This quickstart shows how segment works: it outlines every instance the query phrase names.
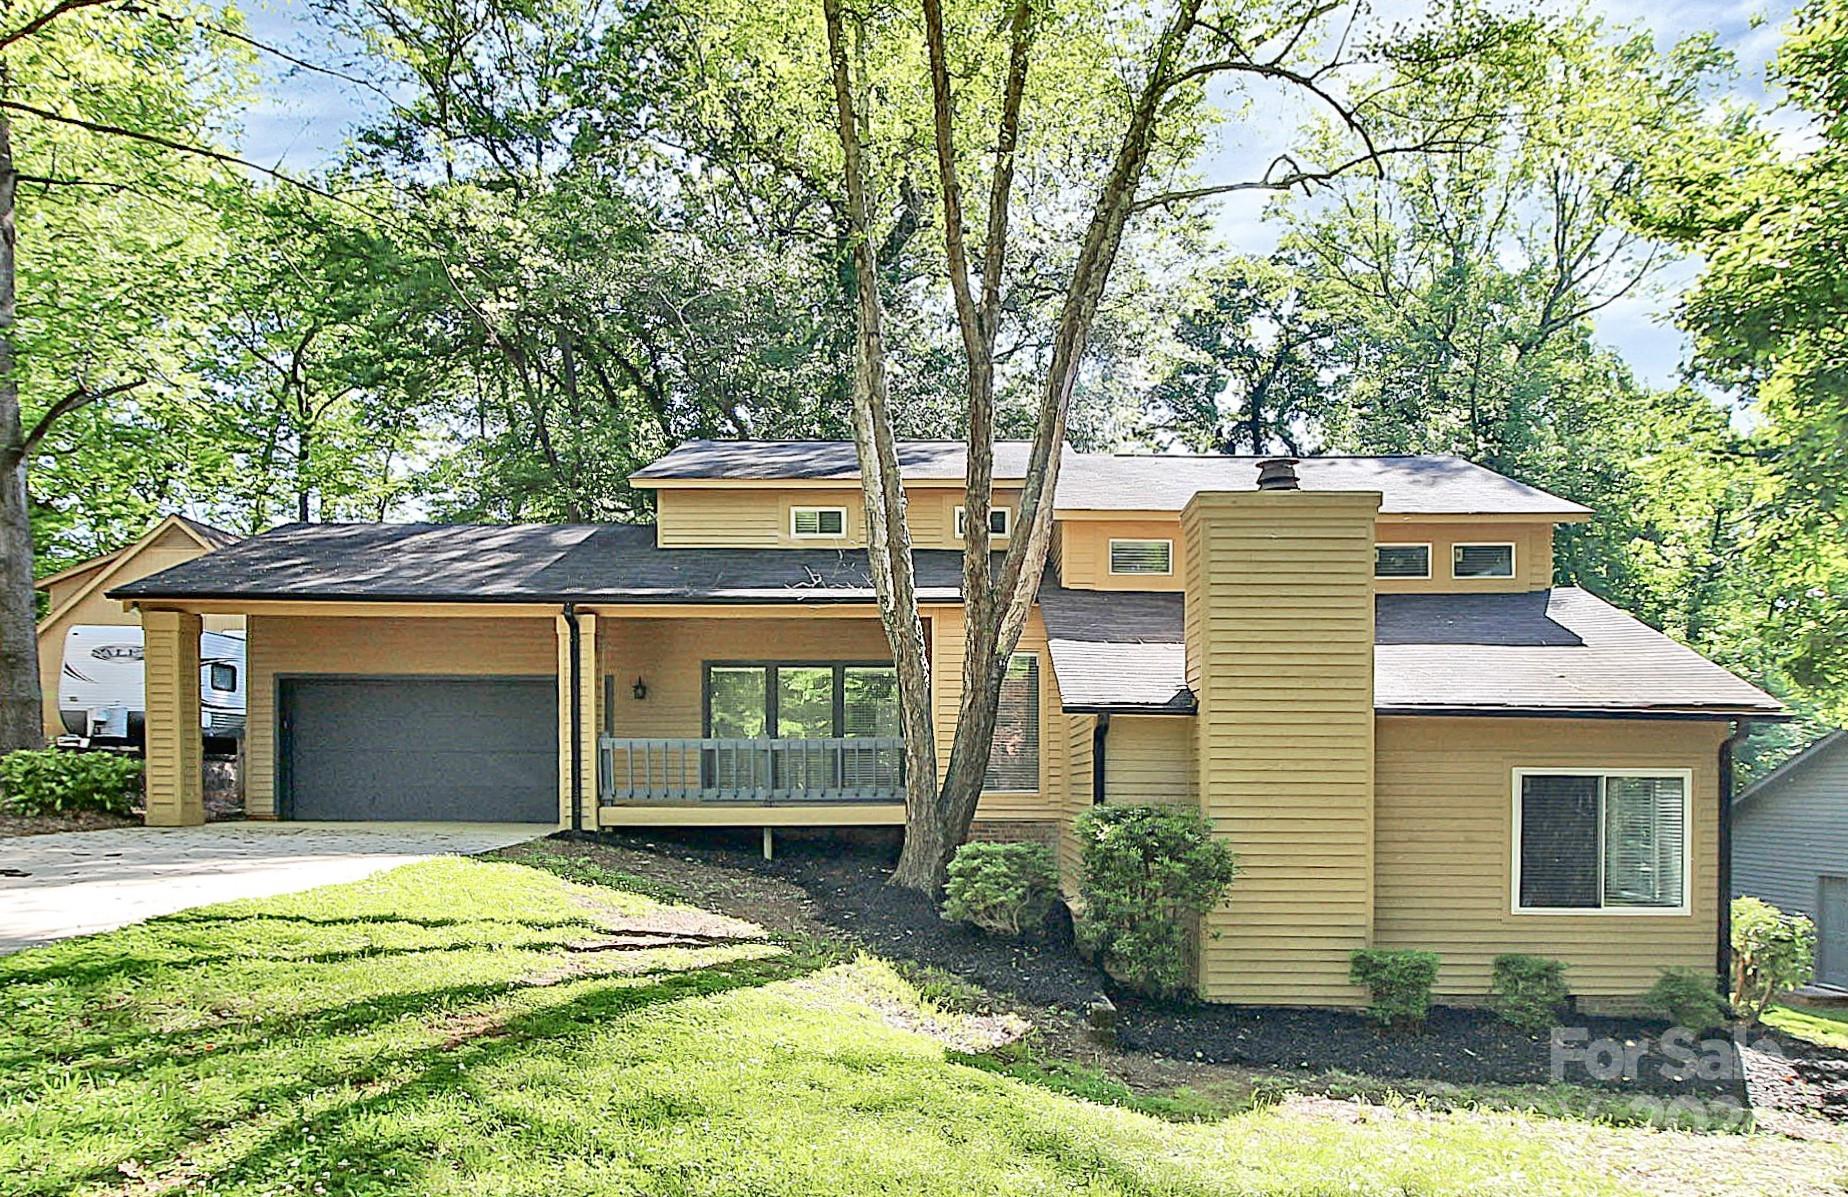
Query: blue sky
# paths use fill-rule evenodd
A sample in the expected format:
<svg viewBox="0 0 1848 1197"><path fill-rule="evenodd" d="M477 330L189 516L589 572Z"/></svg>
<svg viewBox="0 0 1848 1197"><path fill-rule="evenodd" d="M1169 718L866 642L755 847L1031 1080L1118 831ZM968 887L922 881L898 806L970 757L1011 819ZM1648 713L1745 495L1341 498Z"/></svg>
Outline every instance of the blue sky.
<svg viewBox="0 0 1848 1197"><path fill-rule="evenodd" d="M244 153L261 163L305 172L334 157L355 127L377 111L382 101L362 88L270 61L260 97L244 117ZM1672 0L1668 3L1639 0L1593 0L1589 7L1614 22L1648 28L1663 48L1692 33L1711 30L1738 57L1739 69L1732 91L1765 107L1776 100L1765 93L1764 72L1792 6L1785 0ZM1601 312L1597 319L1602 338L1620 350L1640 376L1661 385L1673 381L1685 347L1683 338L1664 318L1696 267L1683 261L1659 277L1654 292L1633 295ZM1285 145L1299 111L1267 104L1231 133L1202 169L1209 178L1249 177ZM299 0L264 0L246 12L255 37L317 63L352 65L352 47L334 45L313 25ZM1222 237L1237 250L1259 254L1273 247L1277 230L1259 219L1265 199L1255 193L1221 205L1216 222ZM1421 6L1408 0L1375 0L1374 16L1387 20L1418 15Z"/></svg>

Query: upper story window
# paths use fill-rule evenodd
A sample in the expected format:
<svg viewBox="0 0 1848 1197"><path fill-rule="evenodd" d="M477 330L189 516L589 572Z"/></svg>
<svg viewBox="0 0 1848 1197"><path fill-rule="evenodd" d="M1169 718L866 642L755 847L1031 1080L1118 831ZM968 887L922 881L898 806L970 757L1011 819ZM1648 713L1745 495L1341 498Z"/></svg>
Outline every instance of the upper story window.
<svg viewBox="0 0 1848 1197"><path fill-rule="evenodd" d="M1521 912L1574 912L1610 910L1638 913L1685 913L1688 907L1687 871L1690 773L1683 771L1591 771L1515 770L1515 910Z"/></svg>
<svg viewBox="0 0 1848 1197"><path fill-rule="evenodd" d="M1011 527L1011 508L1003 506L991 507L989 514L989 525L991 538L1004 539L1010 535ZM967 526L965 508L959 505L954 508L954 535L957 540L965 539Z"/></svg>
<svg viewBox="0 0 1848 1197"><path fill-rule="evenodd" d="M1010 659L1002 684L989 761L983 789L993 791L1037 792L1039 788L1039 672L1037 655L1030 653L1016 653Z"/></svg>
<svg viewBox="0 0 1848 1197"><path fill-rule="evenodd" d="M1452 564L1452 577L1457 578L1512 578L1514 574L1514 545L1510 543L1459 544L1453 545Z"/></svg>
<svg viewBox="0 0 1848 1197"><path fill-rule="evenodd" d="M846 509L839 507L811 507L800 506L791 508L791 535L795 537L840 537L846 535Z"/></svg>
<svg viewBox="0 0 1848 1197"><path fill-rule="evenodd" d="M1173 541L1164 539L1113 539L1109 543L1109 573L1114 574L1167 575L1172 573Z"/></svg>
<svg viewBox="0 0 1848 1197"><path fill-rule="evenodd" d="M1376 548L1375 577L1383 579L1429 579L1431 575L1430 562L1431 548L1429 544L1377 544Z"/></svg>

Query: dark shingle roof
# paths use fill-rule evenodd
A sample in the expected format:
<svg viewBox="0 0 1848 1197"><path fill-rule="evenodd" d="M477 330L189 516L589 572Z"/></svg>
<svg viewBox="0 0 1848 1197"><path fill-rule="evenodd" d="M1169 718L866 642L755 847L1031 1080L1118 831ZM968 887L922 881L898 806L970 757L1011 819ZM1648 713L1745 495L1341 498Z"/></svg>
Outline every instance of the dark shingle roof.
<svg viewBox="0 0 1848 1197"><path fill-rule="evenodd" d="M234 533L182 515L175 517L183 523L211 549L215 550L236 543L243 538Z"/></svg>
<svg viewBox="0 0 1848 1197"><path fill-rule="evenodd" d="M254 537L110 591L110 597L281 600L548 602L744 601L866 601L873 595L863 550L658 549L652 525L458 525L294 524ZM921 550L916 553L921 599L953 602L960 594L961 553L948 550Z"/></svg>
<svg viewBox="0 0 1848 1197"><path fill-rule="evenodd" d="M1774 698L1590 594L1573 587L1511 594L1382 595L1376 598L1375 707L1383 713L1662 714L1775 716L1783 710ZM1062 696L1069 707L1084 709L1138 709L1168 700L1185 686L1182 595L1067 591L1048 587L1040 598Z"/></svg>
<svg viewBox="0 0 1848 1197"><path fill-rule="evenodd" d="M1384 514L1508 514L1574 518L1589 514L1589 509L1453 456L1307 457L1296 467L1304 490L1380 491ZM1255 490L1259 457L1185 454L1124 455L1065 450L1055 501L1059 510L1182 510L1195 493L1205 490ZM857 455L851 442L768 442L703 440L687 442L631 476L641 482L677 479L702 481L857 480ZM907 481L960 482L964 476L965 447L955 441L906 441L897 447ZM995 445L995 478L1017 480L1023 476L1031 443L1004 440Z"/></svg>

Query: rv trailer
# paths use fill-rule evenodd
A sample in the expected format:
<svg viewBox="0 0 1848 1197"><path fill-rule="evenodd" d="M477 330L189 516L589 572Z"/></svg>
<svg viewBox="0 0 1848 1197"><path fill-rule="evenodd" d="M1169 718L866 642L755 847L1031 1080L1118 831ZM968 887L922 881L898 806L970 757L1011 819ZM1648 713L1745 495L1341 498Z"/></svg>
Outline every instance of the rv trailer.
<svg viewBox="0 0 1848 1197"><path fill-rule="evenodd" d="M69 628L65 642L59 686L59 714L68 736L59 740L89 746L137 746L143 743L145 702L144 648L143 629L136 625L82 625ZM201 731L207 741L231 741L243 736L246 713L245 670L246 643L242 632L205 632L200 637Z"/></svg>

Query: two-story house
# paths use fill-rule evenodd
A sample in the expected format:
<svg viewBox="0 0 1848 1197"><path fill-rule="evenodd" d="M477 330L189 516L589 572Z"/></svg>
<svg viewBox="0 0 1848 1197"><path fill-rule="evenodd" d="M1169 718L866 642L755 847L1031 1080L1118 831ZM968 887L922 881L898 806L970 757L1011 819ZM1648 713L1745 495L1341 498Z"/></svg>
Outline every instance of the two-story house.
<svg viewBox="0 0 1848 1197"><path fill-rule="evenodd" d="M1633 998L1666 966L1712 967L1723 936L1725 751L1745 722L1780 715L1774 699L1582 590L1552 586L1554 527L1591 518L1586 509L1453 457L1316 458L1263 465L1255 458L1067 453L1056 490L1055 556L1006 685L976 835L1035 838L1056 846L1068 875L1076 868L1073 820L1095 802L1197 803L1238 852L1243 872L1203 930L1198 982L1205 997L1230 1002L1355 1004L1347 956L1366 944L1441 952L1440 994L1457 999L1485 993L1494 955L1517 950L1565 959L1573 991L1593 1002ZM866 567L856 461L851 444L690 442L635 475L656 497L655 525L289 525L111 592L140 608L146 630L149 822L200 821L195 651L202 616L243 614L249 633L248 810L254 818L531 820L572 828L902 824L896 689ZM963 449L955 443L906 443L902 452L941 749L948 749L960 685ZM1010 535L1027 446L997 445L995 536Z"/></svg>

